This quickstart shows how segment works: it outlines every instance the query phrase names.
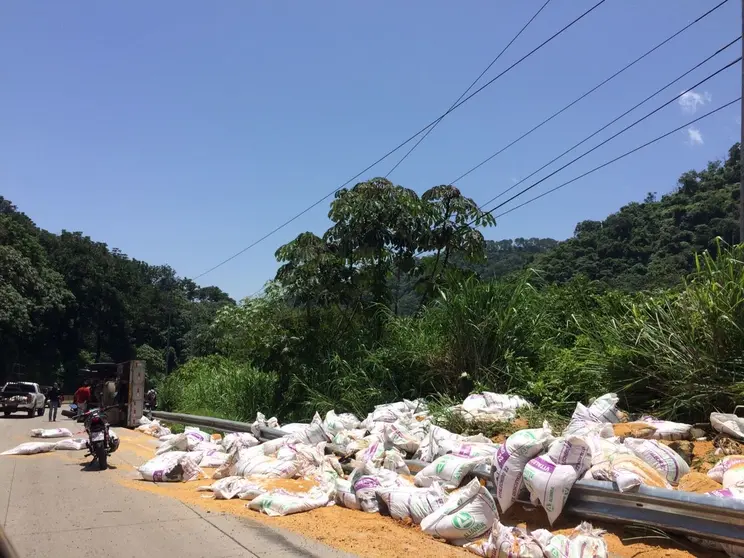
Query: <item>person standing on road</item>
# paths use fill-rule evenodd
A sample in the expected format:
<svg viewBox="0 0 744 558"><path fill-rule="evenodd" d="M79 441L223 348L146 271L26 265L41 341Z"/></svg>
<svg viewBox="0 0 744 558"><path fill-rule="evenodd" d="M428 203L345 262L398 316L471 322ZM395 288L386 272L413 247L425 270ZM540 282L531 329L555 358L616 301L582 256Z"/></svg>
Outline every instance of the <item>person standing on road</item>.
<svg viewBox="0 0 744 558"><path fill-rule="evenodd" d="M62 393L57 383L54 383L53 387L51 388L47 394L47 398L49 399L49 421L56 421L57 412L62 398Z"/></svg>
<svg viewBox="0 0 744 558"><path fill-rule="evenodd" d="M75 392L74 397L74 402L76 403L78 411L78 416L81 416L87 409L87 404L91 397L91 393L90 388L87 381L84 381L82 386Z"/></svg>

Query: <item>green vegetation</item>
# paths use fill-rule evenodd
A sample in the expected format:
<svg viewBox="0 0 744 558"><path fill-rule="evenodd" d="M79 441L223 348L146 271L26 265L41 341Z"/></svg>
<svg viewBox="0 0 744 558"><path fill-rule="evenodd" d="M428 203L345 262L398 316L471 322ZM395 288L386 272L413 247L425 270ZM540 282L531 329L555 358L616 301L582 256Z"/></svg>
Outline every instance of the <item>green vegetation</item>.
<svg viewBox="0 0 744 558"><path fill-rule="evenodd" d="M727 410L744 400L744 245L738 245L738 200L739 148L736 144L725 162L711 163L705 171L684 173L675 192L628 205L602 222L580 222L573 237L563 242L545 239L485 242L479 229L495 223L455 187L437 186L421 195L378 177L337 193L329 213L332 225L321 237L308 231L275 252L281 266L263 295L234 304L217 288L200 289L168 268L146 266L79 235L54 236L39 230L6 202L0 234L0 277L7 278L0 288L0 341L11 340L14 353L4 356L5 365L50 350L47 362L63 363L97 352L143 358L159 378L162 404L174 410L250 421L258 410L288 420L303 420L332 408L364 416L374 405L404 398L427 397L445 422L463 431L445 408L466 395L460 375L467 371L475 389L521 394L537 405L525 418L530 425L546 416L557 422L577 404L610 390L619 391L627 408L682 420L702 420L713 409ZM170 296L177 298L171 333L173 351L167 366L164 360Z"/></svg>
<svg viewBox="0 0 744 558"><path fill-rule="evenodd" d="M235 303L217 287L200 288L192 281L176 277L175 272L167 266L154 266L129 258L118 250L94 241L78 232L66 232L56 235L40 229L9 201L0 196L0 372L3 380L20 374L43 383L61 379L68 390L76 386L78 368L95 361L126 361L136 356L147 361L149 370L161 375L191 357L210 353L211 348L200 343L201 333L209 327L218 308ZM166 366L166 349L171 348Z"/></svg>

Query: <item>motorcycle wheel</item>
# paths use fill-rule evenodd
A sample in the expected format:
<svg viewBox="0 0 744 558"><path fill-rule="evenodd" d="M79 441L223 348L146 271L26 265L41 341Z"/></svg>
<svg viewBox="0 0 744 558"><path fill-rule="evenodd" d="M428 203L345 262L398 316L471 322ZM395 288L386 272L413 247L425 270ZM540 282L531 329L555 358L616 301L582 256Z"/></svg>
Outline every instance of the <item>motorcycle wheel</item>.
<svg viewBox="0 0 744 558"><path fill-rule="evenodd" d="M99 470L107 470L107 454L105 446L103 443L97 443L94 448L95 456L99 466Z"/></svg>

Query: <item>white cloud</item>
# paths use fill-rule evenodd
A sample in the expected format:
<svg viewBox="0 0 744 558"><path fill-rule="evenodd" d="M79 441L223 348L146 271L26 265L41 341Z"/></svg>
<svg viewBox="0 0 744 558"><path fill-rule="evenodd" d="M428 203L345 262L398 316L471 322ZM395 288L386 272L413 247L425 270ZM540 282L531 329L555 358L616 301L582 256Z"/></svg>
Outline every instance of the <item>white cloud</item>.
<svg viewBox="0 0 744 558"><path fill-rule="evenodd" d="M698 108L703 106L711 102L712 98L711 94L708 92L699 93L692 90L683 93L678 102L683 112L690 114L694 114Z"/></svg>
<svg viewBox="0 0 744 558"><path fill-rule="evenodd" d="M695 128L687 128L688 138L688 143L691 145L702 145L704 142L701 132Z"/></svg>

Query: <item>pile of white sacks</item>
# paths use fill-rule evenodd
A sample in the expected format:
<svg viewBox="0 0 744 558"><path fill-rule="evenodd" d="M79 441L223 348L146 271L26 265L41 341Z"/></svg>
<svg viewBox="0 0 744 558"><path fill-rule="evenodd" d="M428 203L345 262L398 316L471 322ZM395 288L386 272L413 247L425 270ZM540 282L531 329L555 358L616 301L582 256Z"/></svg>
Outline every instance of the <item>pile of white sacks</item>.
<svg viewBox="0 0 744 558"><path fill-rule="evenodd" d="M56 442L25 442L11 449L4 451L0 455L31 455L60 450L81 450L87 448L87 441L83 438L73 438L73 434L69 429L63 428L54 428L50 429L32 429L29 435L33 438L51 439L58 438L65 438Z"/></svg>
<svg viewBox="0 0 744 558"><path fill-rule="evenodd" d="M188 481L203 477L202 467L216 467L212 486L199 487L218 498L247 500L251 509L270 515L287 515L334 504L370 513L385 513L397 519L413 521L426 533L465 547L480 556L607 556L607 549L600 532L583 522L570 537L556 536L545 530L530 532L500 524L498 508L504 514L525 492L533 504L543 507L551 524L560 516L574 481L583 478L613 481L622 492L644 485L673 488L690 469L683 458L658 440L683 439L690 436L691 426L643 417L644 424L653 424L646 439L616 438L613 425L624 417L617 407L618 398L610 393L595 400L589 407L579 404L566 430L556 438L546 422L542 428L520 430L499 445L482 435L464 437L435 425L422 401L405 401L379 406L362 421L350 414L329 411L323 420L317 412L311 424L290 424L280 427L288 435L261 444L258 439L261 427L279 428L278 420L258 414L252 433L227 434L219 443L197 428L187 428L183 434L166 433L157 422L144 419L140 430L159 436L162 442L156 456L138 469L143 479L154 481ZM468 417L513 420L519 408L530 404L518 397L486 393L470 395L456 410ZM268 490L261 480L302 478L313 479L317 486L309 491ZM346 455L354 455L353 471L346 477L336 456L324 454L329 442L344 449ZM472 474L476 471L490 471L496 498ZM715 497L742 497L744 486L725 486ZM427 463L412 479L406 461L409 457ZM724 480L728 467L722 463L714 471ZM733 556L737 549L724 548Z"/></svg>

